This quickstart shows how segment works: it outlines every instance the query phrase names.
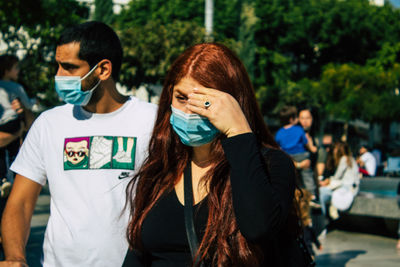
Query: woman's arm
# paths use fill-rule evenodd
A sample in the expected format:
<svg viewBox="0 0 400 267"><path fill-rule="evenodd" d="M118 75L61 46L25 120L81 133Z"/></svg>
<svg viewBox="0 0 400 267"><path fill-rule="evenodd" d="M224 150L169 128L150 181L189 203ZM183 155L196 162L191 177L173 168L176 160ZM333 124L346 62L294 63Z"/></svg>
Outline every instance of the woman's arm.
<svg viewBox="0 0 400 267"><path fill-rule="evenodd" d="M266 171L265 162L259 150L256 138L252 131L246 118L238 102L230 95L221 91L209 88L200 87L193 89L192 93L188 95L188 101L187 108L193 112L205 117L223 134L227 137L222 143L225 153L231 168L231 180L233 205L239 228L246 239L256 241L262 238L269 238L278 231L286 220L292 201L294 192L295 170L292 160L282 152L277 150L270 156L269 177ZM213 104L208 108L204 107L204 99Z"/></svg>
<svg viewBox="0 0 400 267"><path fill-rule="evenodd" d="M122 267L142 267L146 266L146 265L143 259L135 251L128 249L127 253L124 260Z"/></svg>
<svg viewBox="0 0 400 267"><path fill-rule="evenodd" d="M339 161L338 167L337 167L335 172L333 176L330 178L330 182L328 186L333 190L341 186L342 184L342 180L345 172L347 168L347 160L346 156L342 156Z"/></svg>
<svg viewBox="0 0 400 267"><path fill-rule="evenodd" d="M268 176L264 159L259 150L255 135L251 133L246 133L222 140L222 144L231 169L230 175L232 190L232 195L234 210L240 231L245 238L251 241L257 241L263 238L272 238L280 229L285 222L292 204L295 185L295 170L291 158L279 150L271 149L268 153L269 159Z"/></svg>

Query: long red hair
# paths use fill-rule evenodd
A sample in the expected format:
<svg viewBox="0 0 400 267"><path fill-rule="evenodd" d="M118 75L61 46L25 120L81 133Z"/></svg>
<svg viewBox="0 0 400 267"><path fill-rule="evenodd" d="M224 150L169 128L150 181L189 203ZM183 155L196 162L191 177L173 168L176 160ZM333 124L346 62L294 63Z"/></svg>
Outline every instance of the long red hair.
<svg viewBox="0 0 400 267"><path fill-rule="evenodd" d="M190 77L205 87L214 88L231 94L239 103L260 145L272 147L278 147L266 126L257 103L252 85L244 66L235 54L224 45L207 43L193 46L182 53L172 65L166 77L161 95L156 123L150 140L148 157L135 177L130 183L127 189L127 198L130 204L131 218L127 232L129 243L132 249L142 250L141 230L144 219L157 201L162 195L173 190L186 165L190 162L191 148L182 144L179 138L170 125L170 119L173 88L183 77ZM211 168L201 180L209 183L209 193L207 202L209 213L205 233L201 240L197 254L200 259L211 262L213 266L257 266L262 260L262 256L256 247L249 244L240 233L233 211L230 180L229 175L230 169L219 140L225 136L220 135L213 143Z"/></svg>

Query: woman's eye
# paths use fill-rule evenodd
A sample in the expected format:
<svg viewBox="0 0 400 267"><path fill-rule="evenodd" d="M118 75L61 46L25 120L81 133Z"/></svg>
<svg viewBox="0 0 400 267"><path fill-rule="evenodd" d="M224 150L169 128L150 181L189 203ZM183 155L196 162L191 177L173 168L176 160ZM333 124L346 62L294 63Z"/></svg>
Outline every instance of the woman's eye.
<svg viewBox="0 0 400 267"><path fill-rule="evenodd" d="M185 101L186 99L186 97L182 96L177 96L176 98L180 101Z"/></svg>

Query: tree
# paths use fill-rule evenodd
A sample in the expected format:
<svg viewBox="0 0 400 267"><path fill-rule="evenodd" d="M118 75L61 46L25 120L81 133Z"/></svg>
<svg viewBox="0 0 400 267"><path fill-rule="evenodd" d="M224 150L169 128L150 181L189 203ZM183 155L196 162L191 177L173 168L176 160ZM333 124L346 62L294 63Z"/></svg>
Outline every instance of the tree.
<svg viewBox="0 0 400 267"><path fill-rule="evenodd" d="M20 82L25 85L28 96L36 96L41 99L41 104L49 107L59 103L58 98L54 89L53 78L56 72L56 66L54 62L54 56L56 45L56 41L64 28L70 25L78 23L87 18L89 13L87 8L72 0L17 0L13 1L0 1L0 18L1 22L0 31L2 39L7 46L5 53L16 53L18 50L24 52L24 57L21 63L21 67Z"/></svg>
<svg viewBox="0 0 400 267"><path fill-rule="evenodd" d="M169 67L179 54L183 52L188 47L200 42L204 37L204 29L198 26L195 22L177 21L167 24L163 24L159 21L153 20L141 27L124 28L118 32L121 37L121 41L123 45L125 58L121 69L121 82L129 87L136 87L143 83L160 84L164 78Z"/></svg>
<svg viewBox="0 0 400 267"><path fill-rule="evenodd" d="M113 1L111 0L95 0L94 20L103 22L104 23L109 24L113 23L114 19L113 6Z"/></svg>
<svg viewBox="0 0 400 267"><path fill-rule="evenodd" d="M125 58L121 72L121 81L130 88L139 86L141 83L160 84L165 76L169 67L179 54L192 45L203 42L205 37L204 28L204 0L187 1L183 0L152 0L148 1L138 0L132 2L116 17L115 26L121 38L125 54ZM215 10L222 11L216 13L214 20L216 32L214 36L215 41L225 43L234 50L238 51L236 40L238 33L237 27L240 17L240 9L235 9L241 2L237 0L232 1L225 0L216 2Z"/></svg>
<svg viewBox="0 0 400 267"><path fill-rule="evenodd" d="M255 12L253 3L245 1L247 2L243 2L241 9L241 17L239 31L238 44L239 50L238 55L242 60L248 72L252 81L254 79L255 59L256 46L254 37L255 33L255 26L257 22L258 18L255 16Z"/></svg>
<svg viewBox="0 0 400 267"><path fill-rule="evenodd" d="M258 20L255 38L257 47L256 58L255 86L259 97L259 101L263 104L264 112L272 111L289 100L293 101L301 90L307 90L311 84L320 80L326 65L333 64L337 66L344 64L362 66L366 65L368 61L380 56L382 48L387 42L390 46L399 42L400 36L395 33L400 31L400 11L389 5L379 7L372 5L366 0L306 0L302 1L286 0L255 0L255 9ZM306 83L305 78L311 79ZM284 98L282 92L286 93Z"/></svg>

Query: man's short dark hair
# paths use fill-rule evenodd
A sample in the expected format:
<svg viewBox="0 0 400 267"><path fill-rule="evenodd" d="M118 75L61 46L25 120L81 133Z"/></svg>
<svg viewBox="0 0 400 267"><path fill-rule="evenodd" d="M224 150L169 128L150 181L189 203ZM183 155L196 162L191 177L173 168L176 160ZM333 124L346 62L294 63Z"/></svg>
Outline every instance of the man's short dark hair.
<svg viewBox="0 0 400 267"><path fill-rule="evenodd" d="M81 60L87 61L91 69L99 62L104 59L110 60L112 64L112 76L114 81L118 81L123 55L121 43L117 35L113 29L104 23L95 21L91 21L77 25L76 25L66 29L61 35L57 43L58 46L75 42L80 44L80 50L78 56Z"/></svg>
<svg viewBox="0 0 400 267"><path fill-rule="evenodd" d="M281 124L284 125L290 124L290 120L293 119L295 119L297 116L297 108L294 106L285 106L280 110L279 115Z"/></svg>
<svg viewBox="0 0 400 267"><path fill-rule="evenodd" d="M12 69L13 65L19 62L19 60L15 55L5 54L0 56L0 78L3 78L7 70L8 71Z"/></svg>

